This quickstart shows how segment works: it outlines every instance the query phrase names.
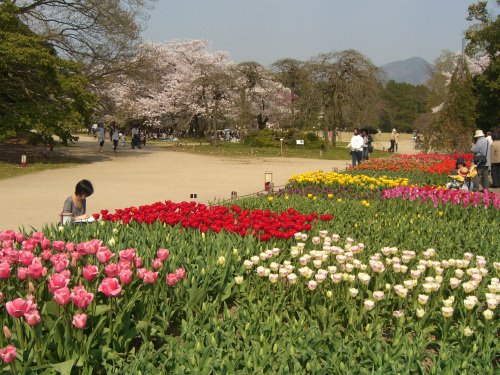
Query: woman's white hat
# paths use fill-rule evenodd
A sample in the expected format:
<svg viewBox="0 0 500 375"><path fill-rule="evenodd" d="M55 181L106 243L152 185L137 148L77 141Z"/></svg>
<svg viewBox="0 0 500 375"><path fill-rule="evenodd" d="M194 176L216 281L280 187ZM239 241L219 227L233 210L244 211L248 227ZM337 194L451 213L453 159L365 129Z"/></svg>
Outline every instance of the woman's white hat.
<svg viewBox="0 0 500 375"><path fill-rule="evenodd" d="M476 130L475 133L474 138L483 137L485 136L482 130Z"/></svg>

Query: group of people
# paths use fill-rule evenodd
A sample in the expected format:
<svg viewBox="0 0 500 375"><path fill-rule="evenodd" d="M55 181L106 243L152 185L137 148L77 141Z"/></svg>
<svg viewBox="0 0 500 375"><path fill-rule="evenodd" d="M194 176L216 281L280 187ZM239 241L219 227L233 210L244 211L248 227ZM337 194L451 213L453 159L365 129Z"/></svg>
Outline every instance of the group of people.
<svg viewBox="0 0 500 375"><path fill-rule="evenodd" d="M351 149L350 152L352 160L352 166L354 167L359 164L360 164L365 160L369 160L369 155L373 150L373 139L372 135L368 133L367 129L363 129L359 130L355 127L353 134L349 143L346 147Z"/></svg>
<svg viewBox="0 0 500 375"><path fill-rule="evenodd" d="M112 121L110 124L109 136L111 141L113 145L113 151L116 152L121 139L123 146L125 143L125 137L124 133L120 130L115 121ZM103 123L93 124L91 129L91 133L98 142L99 144L99 152L102 153L106 138L106 130Z"/></svg>
<svg viewBox="0 0 500 375"><path fill-rule="evenodd" d="M471 145L471 151L474 155L473 162L477 170L477 174L474 181L473 191L486 190L490 188L500 188L500 126L493 131L486 134L486 136L482 130L476 130L474 136L474 141ZM489 184L489 176L491 173L492 185Z"/></svg>

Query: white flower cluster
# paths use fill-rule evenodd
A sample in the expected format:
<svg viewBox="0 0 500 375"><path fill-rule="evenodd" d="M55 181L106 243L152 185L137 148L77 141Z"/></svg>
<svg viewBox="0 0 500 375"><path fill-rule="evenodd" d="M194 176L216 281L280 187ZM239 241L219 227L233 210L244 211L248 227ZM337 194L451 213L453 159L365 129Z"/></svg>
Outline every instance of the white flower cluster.
<svg viewBox="0 0 500 375"><path fill-rule="evenodd" d="M443 318L451 318L459 304L466 312L478 307L487 321L494 318L494 312L500 300L500 283L498 277L491 277L488 284L486 280L489 274L486 258L466 251L461 259L452 259L436 260L436 249L429 248L419 254L414 251L400 250L396 247L384 247L378 252L368 257L364 252L365 248L364 243L357 243L351 238L342 239L336 234L328 235L327 230L320 230L318 236L311 237L309 244L307 234L295 233L296 244L289 249L290 260L278 263L277 258L282 252L276 248L265 251L244 261L244 268L248 271L254 270L259 277L286 286L297 284L305 285L311 291L318 289L320 285L324 286L327 298L332 298L336 295L363 299L362 306L367 311L374 309L378 302L385 301L389 303L395 302L408 309L413 309L417 318L424 317L430 300L436 301L441 305L440 310ZM393 311L393 317L400 318L405 316L404 310ZM500 263L496 261L493 265L496 272L500 272ZM243 282L243 276L237 276L238 284ZM463 335L472 334L468 326ZM345 285L345 293L338 289ZM464 300L460 288L466 295ZM368 259L367 263L360 258ZM335 292L330 289L336 287Z"/></svg>

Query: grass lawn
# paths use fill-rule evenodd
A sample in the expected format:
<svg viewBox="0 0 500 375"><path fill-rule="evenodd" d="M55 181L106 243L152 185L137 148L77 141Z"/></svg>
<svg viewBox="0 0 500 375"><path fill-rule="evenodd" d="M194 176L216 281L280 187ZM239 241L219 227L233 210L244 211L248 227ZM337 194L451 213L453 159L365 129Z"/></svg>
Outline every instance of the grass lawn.
<svg viewBox="0 0 500 375"><path fill-rule="evenodd" d="M349 150L345 147L347 143L341 143L336 147L331 147L326 151L322 151L318 149L311 149L295 147L284 147L282 152L280 148L270 147L252 147L244 144L223 142L214 146L206 144L201 145L180 143L175 150L192 153L209 155L235 157L283 157L304 158L334 160L351 160ZM370 156L375 158L387 156L388 153L375 150Z"/></svg>
<svg viewBox="0 0 500 375"><path fill-rule="evenodd" d="M42 147L38 146L30 146L22 142L15 140L10 141L4 141L0 142L0 148L2 151L0 155L0 180L3 179L50 169L70 167L79 164L85 163L85 160L75 157L64 155L57 155L50 153L45 157L42 152ZM20 166L22 153L27 156L27 164L24 168Z"/></svg>

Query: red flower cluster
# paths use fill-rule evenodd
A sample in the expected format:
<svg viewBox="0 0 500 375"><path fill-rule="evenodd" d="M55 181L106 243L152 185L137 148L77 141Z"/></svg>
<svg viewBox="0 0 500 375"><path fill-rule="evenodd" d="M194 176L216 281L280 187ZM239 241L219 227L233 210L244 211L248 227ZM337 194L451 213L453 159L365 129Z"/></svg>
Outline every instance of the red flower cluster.
<svg viewBox="0 0 500 375"><path fill-rule="evenodd" d="M311 229L311 223L318 220L318 216L315 212L308 215L302 214L291 208L284 212L279 213L268 210L252 209L254 210L243 209L236 205L229 208L225 206L210 206L194 202L186 202L176 203L168 201L164 203L158 202L151 205L118 209L112 214L107 210L101 210L102 220L115 222L120 221L126 224L134 221L141 223L152 223L157 220L168 225L173 226L180 224L184 228L198 229L202 232L212 231L217 233L223 230L236 233L242 236L249 235L257 236L261 241L268 241L272 237L286 239L291 238L296 232L307 231Z"/></svg>
<svg viewBox="0 0 500 375"><path fill-rule="evenodd" d="M417 154L413 155L399 154L389 158L371 159L353 168L356 170L369 170L380 171L403 172L408 172L417 171L432 174L450 174L455 167L457 158L463 157L469 167L473 156L472 154L453 154L449 155L431 154Z"/></svg>

